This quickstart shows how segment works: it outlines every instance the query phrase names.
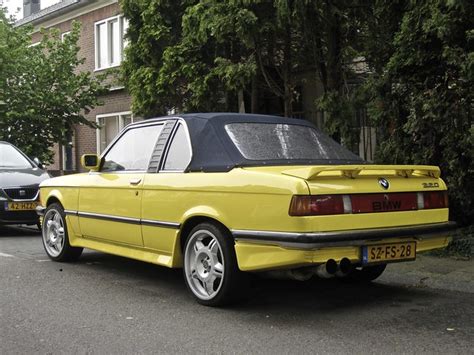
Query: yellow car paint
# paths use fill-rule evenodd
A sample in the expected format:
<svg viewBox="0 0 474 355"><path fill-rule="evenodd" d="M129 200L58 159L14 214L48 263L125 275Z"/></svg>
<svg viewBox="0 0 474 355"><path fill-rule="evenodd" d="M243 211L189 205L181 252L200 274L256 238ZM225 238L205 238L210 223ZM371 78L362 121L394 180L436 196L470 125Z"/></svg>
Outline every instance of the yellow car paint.
<svg viewBox="0 0 474 355"><path fill-rule="evenodd" d="M330 259L333 259L338 262L344 258L348 258L351 262L356 263L361 261L361 250L360 246L333 247L328 247L311 250L307 250L291 249L273 245L257 244L237 241L236 246L239 268L243 271L261 271L301 266L300 267L323 263ZM443 236L436 238L423 240L409 239L403 239L404 242L413 240L417 242L417 253L446 247L450 241L449 237ZM396 243L403 240L397 238L386 239L382 242L370 242L371 245L375 244Z"/></svg>
<svg viewBox="0 0 474 355"><path fill-rule="evenodd" d="M367 171L341 166L332 167L330 171L324 170L325 166L280 166L270 167L235 168L229 172L209 173L198 172L186 173L178 172L156 173L106 173L94 172L50 179L41 184L41 202L44 207L58 200L69 213L66 219L71 245L84 247L169 267L182 267L181 241L183 228L194 218L207 218L219 222L229 230L244 230L290 232L318 232L403 226L444 222L448 221L448 209L443 209L301 217L292 217L287 213L293 195L325 194L380 193L384 192L376 182L379 175L390 179L390 192L399 192L445 190L446 186L438 176L436 167L399 167L381 166L374 170ZM360 246L344 246L307 250L286 248L269 244L237 241L235 247L239 268L245 271L257 271L278 268L289 268L322 263L330 259L340 260L345 257L353 261L360 261ZM449 237L443 237L418 241L417 252L445 247ZM87 217L87 213L123 218L123 221ZM158 221L162 224L146 225L135 222L139 220ZM436 183L438 187L427 190L422 188L422 183ZM396 242L403 239L391 238L383 242ZM179 226L171 229L166 223Z"/></svg>

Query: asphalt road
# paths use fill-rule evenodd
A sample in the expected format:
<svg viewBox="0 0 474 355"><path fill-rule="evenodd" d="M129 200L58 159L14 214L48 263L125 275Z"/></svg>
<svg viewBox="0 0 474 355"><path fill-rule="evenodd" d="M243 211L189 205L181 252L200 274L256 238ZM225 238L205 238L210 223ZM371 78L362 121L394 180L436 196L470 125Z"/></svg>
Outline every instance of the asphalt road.
<svg viewBox="0 0 474 355"><path fill-rule="evenodd" d="M346 285L339 280L300 282L265 280L252 287L250 300L236 307L221 309L208 308L196 304L185 288L181 272L113 256L87 251L78 263L62 264L49 261L43 251L40 236L34 229L18 228L2 228L0 232L0 354L119 353L386 353L472 353L474 342L474 299L473 262L448 260L425 257L412 264L392 264L379 281L369 286Z"/></svg>

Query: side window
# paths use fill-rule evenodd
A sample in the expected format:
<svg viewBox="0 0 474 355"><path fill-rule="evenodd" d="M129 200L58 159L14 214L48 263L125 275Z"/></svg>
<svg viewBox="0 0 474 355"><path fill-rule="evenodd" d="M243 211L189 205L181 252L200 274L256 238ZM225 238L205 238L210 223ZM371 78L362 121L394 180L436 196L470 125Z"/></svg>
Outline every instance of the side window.
<svg viewBox="0 0 474 355"><path fill-rule="evenodd" d="M104 163L101 171L105 172L120 171L145 171L148 167L149 161L159 135L163 127L163 123L159 125L133 128L124 133L106 154L104 158Z"/></svg>
<svg viewBox="0 0 474 355"><path fill-rule="evenodd" d="M184 126L180 124L177 129L167 154L163 170L180 171L184 171L190 163L191 159L191 144L189 140Z"/></svg>

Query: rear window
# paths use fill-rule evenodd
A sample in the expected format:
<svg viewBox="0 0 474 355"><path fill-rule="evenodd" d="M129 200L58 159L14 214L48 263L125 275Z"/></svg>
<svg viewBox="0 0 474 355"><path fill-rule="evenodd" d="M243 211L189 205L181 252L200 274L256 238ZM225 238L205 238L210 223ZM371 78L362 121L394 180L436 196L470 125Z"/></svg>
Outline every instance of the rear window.
<svg viewBox="0 0 474 355"><path fill-rule="evenodd" d="M245 159L259 161L290 160L317 161L333 160L362 162L362 159L340 145L332 139L311 127L299 125L287 124L259 123L232 123L225 126L227 132L233 142Z"/></svg>

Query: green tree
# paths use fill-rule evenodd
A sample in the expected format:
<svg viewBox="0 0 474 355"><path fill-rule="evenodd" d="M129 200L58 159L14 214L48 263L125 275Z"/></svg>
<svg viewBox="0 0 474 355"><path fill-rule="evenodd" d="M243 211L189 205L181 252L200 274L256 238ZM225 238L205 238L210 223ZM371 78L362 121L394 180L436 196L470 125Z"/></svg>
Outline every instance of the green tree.
<svg viewBox="0 0 474 355"><path fill-rule="evenodd" d="M242 96L242 91L255 71L254 61L248 50L250 44L248 35L255 24L255 16L245 9L229 2L220 2L211 0L199 1L186 1L154 0L149 2L121 1L125 14L130 20L128 35L131 44L127 49L127 59L123 66L123 74L129 90L132 94L134 111L146 116L151 116L165 113L170 109L181 111L195 111L230 110L237 106L235 97Z"/></svg>
<svg viewBox="0 0 474 355"><path fill-rule="evenodd" d="M332 0L303 1L287 0L244 0L220 1L216 0L186 1L154 0L146 2L121 0L125 15L130 19L129 36L131 44L127 49L127 59L123 67L125 81L133 98L133 111L146 116L161 114L172 108L182 111L246 111L266 113L258 99L270 96L281 100L283 115L293 117L293 105L297 97L297 78L303 73L317 78L322 82L325 94L318 105L327 112L328 129L334 136L343 138L347 145L352 145L358 137L352 126L354 111L353 99L346 84L352 73L350 62L356 53L355 44L359 39L358 22L368 6L360 6L357 0L336 1Z"/></svg>
<svg viewBox="0 0 474 355"><path fill-rule="evenodd" d="M402 11L399 24L392 27L392 41L385 47L388 53L382 61L378 53L382 52L383 43L377 44L374 40L368 53L377 71L366 86L370 101L370 115L385 134L380 141L378 152L378 161L388 163L407 163L439 165L450 191L452 217L461 221L471 223L474 216L474 148L472 118L474 98L473 94L474 64L474 5L471 1L455 0L431 0L423 2L409 2ZM384 24L377 27L380 34L389 28ZM391 31L385 31L386 39Z"/></svg>
<svg viewBox="0 0 474 355"><path fill-rule="evenodd" d="M80 32L80 24L74 23L71 33L62 40L58 30L43 31L43 39L39 45L31 46L30 27L14 28L11 19L7 19L0 10L0 138L18 146L28 155L38 157L47 163L52 162L53 154L51 149L55 143L67 144L74 125L79 123L95 128L95 124L87 120L83 115L100 103L98 97L108 89L102 84L103 77L93 77L87 72L78 72L77 67L85 61L77 56L79 49L77 42Z"/></svg>

